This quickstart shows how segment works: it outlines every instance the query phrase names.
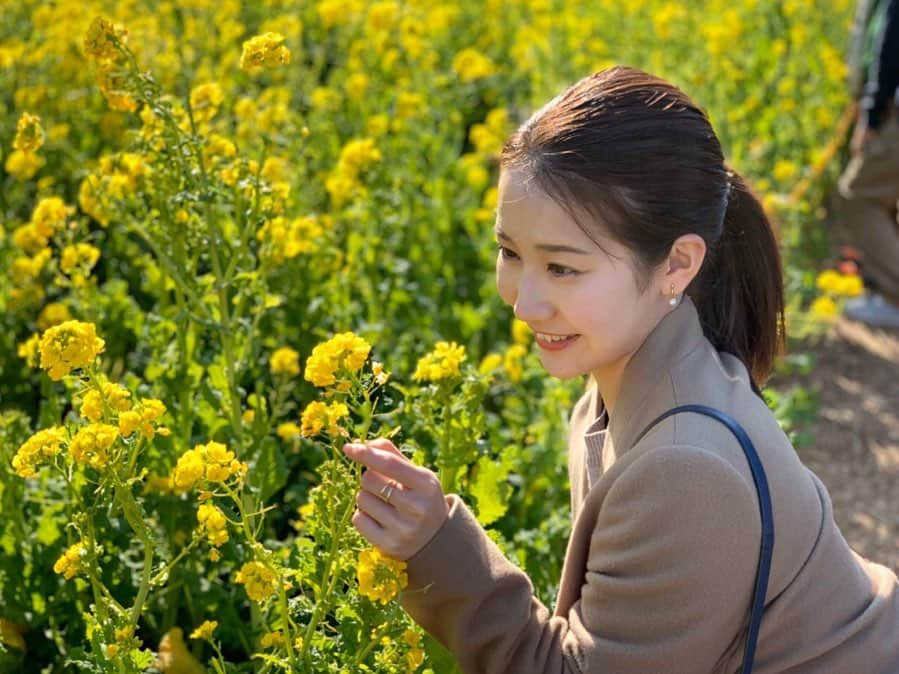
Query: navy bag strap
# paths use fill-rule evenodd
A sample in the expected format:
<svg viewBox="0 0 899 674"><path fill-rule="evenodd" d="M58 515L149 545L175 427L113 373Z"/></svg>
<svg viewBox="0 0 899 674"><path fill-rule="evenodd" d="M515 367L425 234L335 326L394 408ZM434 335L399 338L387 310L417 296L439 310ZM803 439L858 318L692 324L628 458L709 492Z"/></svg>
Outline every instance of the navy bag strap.
<svg viewBox="0 0 899 674"><path fill-rule="evenodd" d="M693 412L714 418L729 428L737 438L747 459L757 491L761 518L761 546L755 582L754 594L751 606L750 620L741 674L751 674L755 650L762 617L770 570L774 541L773 513L767 479L759 457L748 435L738 422L728 415L714 408L702 405L690 404L670 409L651 422L639 435L633 444L635 445L658 423L668 417L681 412Z"/></svg>

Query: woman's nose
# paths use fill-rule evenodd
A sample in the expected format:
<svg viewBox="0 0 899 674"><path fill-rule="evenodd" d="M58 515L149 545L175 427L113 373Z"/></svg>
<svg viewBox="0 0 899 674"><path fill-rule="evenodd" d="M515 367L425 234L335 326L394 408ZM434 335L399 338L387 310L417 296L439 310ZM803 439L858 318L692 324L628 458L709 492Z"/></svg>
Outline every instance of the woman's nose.
<svg viewBox="0 0 899 674"><path fill-rule="evenodd" d="M513 306L514 313L517 319L533 324L539 323L552 317L553 308L547 297L535 285L523 281L519 283L518 289Z"/></svg>

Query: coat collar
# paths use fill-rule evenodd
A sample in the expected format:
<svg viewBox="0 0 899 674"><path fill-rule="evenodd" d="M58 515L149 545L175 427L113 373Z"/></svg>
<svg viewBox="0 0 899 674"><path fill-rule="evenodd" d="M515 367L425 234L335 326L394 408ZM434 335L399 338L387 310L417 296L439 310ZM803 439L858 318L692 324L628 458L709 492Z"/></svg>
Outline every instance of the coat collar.
<svg viewBox="0 0 899 674"><path fill-rule="evenodd" d="M669 380L671 371L678 362L693 351L705 341L697 310L691 299L685 295L677 307L663 317L634 354L624 370L621 387L614 412L609 421L607 441L614 456L626 451L646 425L665 410L647 406L649 396L658 386Z"/></svg>

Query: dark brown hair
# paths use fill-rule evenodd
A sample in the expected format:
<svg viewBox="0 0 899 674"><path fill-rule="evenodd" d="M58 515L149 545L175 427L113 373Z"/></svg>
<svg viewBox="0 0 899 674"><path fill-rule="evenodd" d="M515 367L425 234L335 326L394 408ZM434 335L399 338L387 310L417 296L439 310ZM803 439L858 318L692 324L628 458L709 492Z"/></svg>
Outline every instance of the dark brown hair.
<svg viewBox="0 0 899 674"><path fill-rule="evenodd" d="M783 283L778 246L771 224L760 203L740 176L726 166L721 147L705 113L675 86L637 69L617 66L583 78L532 115L504 144L500 166L524 172L542 191L568 211L589 237L595 237L582 219L585 214L608 235L631 250L636 261L638 285L646 289L651 271L665 260L676 238L692 232L704 238L708 252L699 273L685 292L695 301L706 338L719 350L734 354L746 365L756 390L766 381L785 340Z"/></svg>

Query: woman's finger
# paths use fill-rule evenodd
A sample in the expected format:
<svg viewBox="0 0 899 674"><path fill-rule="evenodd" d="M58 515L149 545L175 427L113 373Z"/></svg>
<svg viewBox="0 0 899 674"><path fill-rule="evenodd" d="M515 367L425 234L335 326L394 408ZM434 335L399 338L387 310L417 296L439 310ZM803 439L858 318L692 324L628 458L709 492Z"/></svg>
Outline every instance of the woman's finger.
<svg viewBox="0 0 899 674"><path fill-rule="evenodd" d="M375 447L353 443L349 443L343 446L344 453L353 460L387 477L395 480L411 489L427 489L432 485L426 471L413 464L404 457L387 450Z"/></svg>

